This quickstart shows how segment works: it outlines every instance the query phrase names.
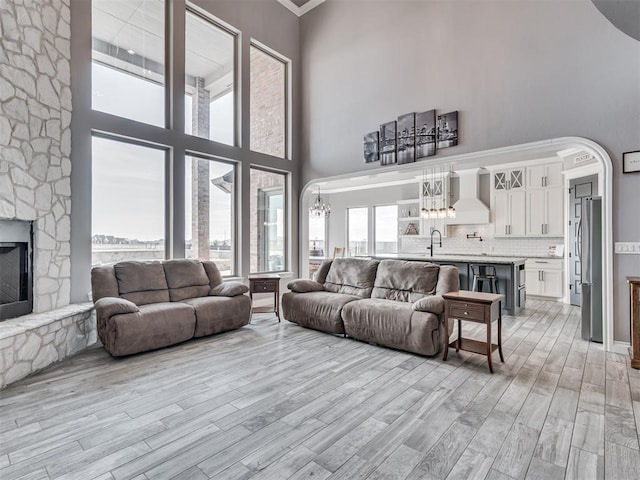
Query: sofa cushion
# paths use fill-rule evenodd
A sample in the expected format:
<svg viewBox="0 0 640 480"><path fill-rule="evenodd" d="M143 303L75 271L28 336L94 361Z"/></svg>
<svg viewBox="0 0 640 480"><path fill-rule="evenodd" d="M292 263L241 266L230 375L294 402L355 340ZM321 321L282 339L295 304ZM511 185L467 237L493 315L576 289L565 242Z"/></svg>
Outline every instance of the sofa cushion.
<svg viewBox="0 0 640 480"><path fill-rule="evenodd" d="M427 262L394 260L383 260L378 267L371 296L373 298L388 299L403 302L413 302L427 295L431 295L435 293L438 280L439 266Z"/></svg>
<svg viewBox="0 0 640 480"><path fill-rule="evenodd" d="M163 264L171 301L180 301L184 299L204 296L208 295L210 289L209 280L204 267L200 261L191 259L166 260Z"/></svg>
<svg viewBox="0 0 640 480"><path fill-rule="evenodd" d="M230 281L221 284L215 287L210 289L209 295L216 296L221 296L232 297L236 296L241 295L248 292L249 288L243 283L238 281Z"/></svg>
<svg viewBox="0 0 640 480"><path fill-rule="evenodd" d="M304 293L316 291L324 291L324 285L313 280L303 279L298 279L292 281L288 283L287 288L294 292L300 293Z"/></svg>
<svg viewBox="0 0 640 480"><path fill-rule="evenodd" d="M92 296L94 303L104 297L119 297L120 294L117 280L115 274L113 265L101 265L101 266L92 267L91 274Z"/></svg>
<svg viewBox="0 0 640 480"><path fill-rule="evenodd" d="M432 296L426 296L422 298L417 300L413 305L413 310L417 311L428 312L440 315L444 312L444 300L442 296L438 295L434 295Z"/></svg>
<svg viewBox="0 0 640 480"><path fill-rule="evenodd" d="M138 305L142 305L154 303L169 302L170 300L166 279L162 263L158 262L133 262L122 262L114 265L115 274L117 279L120 296Z"/></svg>
<svg viewBox="0 0 640 480"><path fill-rule="evenodd" d="M324 284L326 280L327 275L332 265L333 259L327 259L322 262L314 276L314 280L320 284Z"/></svg>
<svg viewBox="0 0 640 480"><path fill-rule="evenodd" d="M342 258L338 259L334 259L330 267L324 284L325 290L329 292L353 295L363 298L370 297L376 275L376 271L380 262L376 260L355 258Z"/></svg>
<svg viewBox="0 0 640 480"><path fill-rule="evenodd" d="M196 321L194 309L190 306L182 303L170 302L172 303L158 303L140 306L138 312L112 316L107 322L105 332L101 338L110 354L114 356L128 355L167 346L185 341L193 337Z"/></svg>
<svg viewBox="0 0 640 480"><path fill-rule="evenodd" d="M459 291L460 287L459 269L455 266L449 265L441 265L438 277L438 281L436 289L436 295L442 295L450 292Z"/></svg>
<svg viewBox="0 0 640 480"><path fill-rule="evenodd" d="M239 328L249 323L251 310L251 301L249 297L244 295L230 297L218 296L203 297L183 300L182 302L190 306L195 310L196 322L194 337L200 337L234 329Z"/></svg>
<svg viewBox="0 0 640 480"><path fill-rule="evenodd" d="M282 298L282 304L283 314L286 319L303 326L327 332L340 334L344 333L344 326L342 320L341 313L343 306L351 302L361 300L358 296L334 293L323 291L318 292L300 293L289 292L284 294Z"/></svg>
<svg viewBox="0 0 640 480"><path fill-rule="evenodd" d="M440 322L438 316L434 314L414 311L410 303L381 299L363 299L356 302L346 304L342 310L345 332L353 338L424 355L435 355L440 351L441 345Z"/></svg>
<svg viewBox="0 0 640 480"><path fill-rule="evenodd" d="M222 283L223 279L221 274L217 266L214 262L210 261L202 261L203 266L209 279L209 284L211 288L214 288Z"/></svg>

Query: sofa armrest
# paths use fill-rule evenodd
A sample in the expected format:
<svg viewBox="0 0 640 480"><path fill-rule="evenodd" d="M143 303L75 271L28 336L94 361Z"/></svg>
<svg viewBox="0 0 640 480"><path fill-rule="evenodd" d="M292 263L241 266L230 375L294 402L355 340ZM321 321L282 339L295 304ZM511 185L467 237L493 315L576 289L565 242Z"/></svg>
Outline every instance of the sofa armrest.
<svg viewBox="0 0 640 480"><path fill-rule="evenodd" d="M135 313L139 311L138 306L134 303L126 299L114 297L104 297L99 299L95 302L95 306L97 314L100 318L108 319L116 315L122 314Z"/></svg>
<svg viewBox="0 0 640 480"><path fill-rule="evenodd" d="M306 279L297 279L290 282L287 286L288 289L294 292L299 293L305 293L317 291L325 291L324 287L322 284L312 280Z"/></svg>
<svg viewBox="0 0 640 480"><path fill-rule="evenodd" d="M250 290L244 283L237 281L228 281L230 282L225 282L211 289L209 293L210 296L216 296L233 297L245 294Z"/></svg>
<svg viewBox="0 0 640 480"><path fill-rule="evenodd" d="M431 313L438 315L444 314L444 300L442 296L438 295L433 295L431 296L427 296L419 299L414 303L412 307L414 311L417 311Z"/></svg>

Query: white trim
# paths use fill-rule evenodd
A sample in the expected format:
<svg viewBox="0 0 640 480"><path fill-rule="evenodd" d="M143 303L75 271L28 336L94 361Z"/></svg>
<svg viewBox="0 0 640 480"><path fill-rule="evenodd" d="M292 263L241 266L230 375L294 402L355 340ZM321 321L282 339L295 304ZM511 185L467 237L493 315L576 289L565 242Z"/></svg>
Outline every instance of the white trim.
<svg viewBox="0 0 640 480"><path fill-rule="evenodd" d="M516 154L541 152L547 158L550 147L557 151L572 147L593 154L601 168L602 179L599 178L600 195L603 199L603 221L604 227L603 250L603 320L604 324L603 333L603 345L606 351L613 351L614 346L613 335L613 298L613 169L612 162L610 157L603 147L588 139L580 137L560 137L558 138L499 148L450 156L445 158L434 158L429 161L399 165L394 170L398 172L413 169L420 171L428 165L457 162L504 154ZM302 278L308 271L308 265L306 260L308 256L308 219L307 215L301 215L299 225L300 229L299 270ZM301 190L300 205L305 205L308 201L308 196L312 191L312 187L320 181L327 182L349 178L370 176L373 171L367 170L353 173L321 178L307 182Z"/></svg>
<svg viewBox="0 0 640 480"><path fill-rule="evenodd" d="M278 2L297 16L300 17L321 4L326 0L310 0L304 4L300 7L298 6L290 0L277 0Z"/></svg>
<svg viewBox="0 0 640 480"><path fill-rule="evenodd" d="M609 351L619 354L624 355L629 355L629 353L630 343L624 342L614 341L612 346L610 350Z"/></svg>

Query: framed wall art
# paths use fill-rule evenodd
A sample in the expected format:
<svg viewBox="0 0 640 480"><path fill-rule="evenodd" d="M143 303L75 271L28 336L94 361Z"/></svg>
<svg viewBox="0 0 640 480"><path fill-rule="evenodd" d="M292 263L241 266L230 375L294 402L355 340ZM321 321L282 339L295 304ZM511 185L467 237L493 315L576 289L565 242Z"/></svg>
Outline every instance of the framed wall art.
<svg viewBox="0 0 640 480"><path fill-rule="evenodd" d="M639 151L623 152L623 173L635 173L640 172L640 149Z"/></svg>
<svg viewBox="0 0 640 480"><path fill-rule="evenodd" d="M365 163L370 163L375 162L379 160L379 132L375 131L364 135L364 157Z"/></svg>
<svg viewBox="0 0 640 480"><path fill-rule="evenodd" d="M397 163L402 164L415 162L416 157L415 154L415 123L416 113L410 113L398 117L397 124Z"/></svg>
<svg viewBox="0 0 640 480"><path fill-rule="evenodd" d="M428 111L416 114L415 122L416 136L416 159L432 156L436 154L436 114L435 110Z"/></svg>
<svg viewBox="0 0 640 480"><path fill-rule="evenodd" d="M397 144L396 142L397 122L393 121L380 125L380 159L381 165L397 164L396 148Z"/></svg>
<svg viewBox="0 0 640 480"><path fill-rule="evenodd" d="M437 149L450 147L458 145L458 112L456 111L437 116Z"/></svg>

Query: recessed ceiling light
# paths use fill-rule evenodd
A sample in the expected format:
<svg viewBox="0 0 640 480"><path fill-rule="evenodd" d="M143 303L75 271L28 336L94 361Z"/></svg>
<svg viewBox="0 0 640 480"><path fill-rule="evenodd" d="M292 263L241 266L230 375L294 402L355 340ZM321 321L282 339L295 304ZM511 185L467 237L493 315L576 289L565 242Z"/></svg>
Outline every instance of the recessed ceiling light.
<svg viewBox="0 0 640 480"><path fill-rule="evenodd" d="M135 51L131 49L128 49L127 51L130 55L134 55L135 53Z"/></svg>

